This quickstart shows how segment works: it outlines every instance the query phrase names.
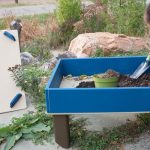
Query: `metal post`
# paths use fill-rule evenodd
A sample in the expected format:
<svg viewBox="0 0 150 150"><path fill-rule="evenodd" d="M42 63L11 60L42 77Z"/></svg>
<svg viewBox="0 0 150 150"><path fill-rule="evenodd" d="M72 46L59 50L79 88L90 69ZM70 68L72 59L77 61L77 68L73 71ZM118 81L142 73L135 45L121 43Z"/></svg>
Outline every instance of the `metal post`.
<svg viewBox="0 0 150 150"><path fill-rule="evenodd" d="M21 20L19 19L15 19L17 20L13 20L10 24L10 29L13 30L17 30L18 32L19 41L20 51L21 53L21 45L20 47L21 41L21 33L22 27Z"/></svg>
<svg viewBox="0 0 150 150"><path fill-rule="evenodd" d="M70 146L70 136L69 121L69 116L67 115L54 115L54 125L55 139L56 143L57 143L64 148L69 148Z"/></svg>
<svg viewBox="0 0 150 150"><path fill-rule="evenodd" d="M120 0L120 8L122 5L122 0Z"/></svg>
<svg viewBox="0 0 150 150"><path fill-rule="evenodd" d="M18 0L14 0L16 1L14 2L18 4Z"/></svg>

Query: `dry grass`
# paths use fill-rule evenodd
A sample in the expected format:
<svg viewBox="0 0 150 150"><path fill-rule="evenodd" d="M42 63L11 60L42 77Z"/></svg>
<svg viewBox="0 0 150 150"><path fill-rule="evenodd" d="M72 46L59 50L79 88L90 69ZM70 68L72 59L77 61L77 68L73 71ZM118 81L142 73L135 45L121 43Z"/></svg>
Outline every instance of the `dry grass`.
<svg viewBox="0 0 150 150"><path fill-rule="evenodd" d="M3 25L5 28L9 28L10 26L11 21L15 19L15 18L16 17L11 14L6 14L8 15L4 15L6 16L5 19L1 20L3 21Z"/></svg>
<svg viewBox="0 0 150 150"><path fill-rule="evenodd" d="M54 15L50 14L44 14L42 15L28 16L21 18L22 24L23 26L21 34L21 39L20 41L21 47L25 45L27 43L29 43L36 39L41 38L46 38L46 40L49 44L49 46L55 48L59 46L63 43L62 42L63 37L61 33L60 28L56 19ZM3 19L3 22L2 27L0 22L1 29L4 29L9 28L10 22L15 19L16 19L16 17L12 15L9 15Z"/></svg>
<svg viewBox="0 0 150 150"><path fill-rule="evenodd" d="M33 39L36 38L43 36L44 36L44 32L45 33L36 19L34 20L27 20L22 22L23 28L22 27L21 39L21 43L24 44L24 43Z"/></svg>
<svg viewBox="0 0 150 150"><path fill-rule="evenodd" d="M22 27L21 40L21 44L25 44L23 43L30 41L34 39L42 36L47 36L45 35L49 32L56 32L54 31L58 30L58 25L54 17L51 14L46 17L45 18L41 16L38 18L37 16L27 17L21 19L22 21L23 29ZM1 20L3 27L0 29L8 29L10 27L10 23L17 18L14 16L10 13L11 14L7 14L5 18Z"/></svg>
<svg viewBox="0 0 150 150"><path fill-rule="evenodd" d="M58 32L59 28L58 22L57 21L55 17L53 16L51 16L47 19L46 24L46 33L51 32Z"/></svg>

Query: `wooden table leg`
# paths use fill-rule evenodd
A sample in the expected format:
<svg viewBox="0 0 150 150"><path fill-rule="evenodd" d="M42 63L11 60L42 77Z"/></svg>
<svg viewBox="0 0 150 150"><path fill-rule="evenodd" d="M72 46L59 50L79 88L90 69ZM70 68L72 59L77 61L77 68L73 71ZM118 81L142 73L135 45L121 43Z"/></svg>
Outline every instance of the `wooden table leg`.
<svg viewBox="0 0 150 150"><path fill-rule="evenodd" d="M55 140L58 144L64 148L69 148L70 146L70 136L69 121L69 115L54 115L54 126Z"/></svg>

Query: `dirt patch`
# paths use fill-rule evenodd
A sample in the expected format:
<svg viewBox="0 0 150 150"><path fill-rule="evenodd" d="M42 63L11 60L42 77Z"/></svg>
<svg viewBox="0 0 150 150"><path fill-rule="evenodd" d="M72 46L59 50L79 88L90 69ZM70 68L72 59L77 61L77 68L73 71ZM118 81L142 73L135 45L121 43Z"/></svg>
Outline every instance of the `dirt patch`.
<svg viewBox="0 0 150 150"><path fill-rule="evenodd" d="M118 87L149 87L150 85L150 74L145 74L143 75L137 79L132 79L127 76L123 75L120 76L120 81L119 79ZM95 88L94 81L86 81L88 82L83 82L79 83L79 85L75 88Z"/></svg>
<svg viewBox="0 0 150 150"><path fill-rule="evenodd" d="M121 75L119 73L114 71L115 70L108 69L110 70L108 70L104 73L103 74L99 74L95 75L96 77L103 78L108 78L119 77Z"/></svg>

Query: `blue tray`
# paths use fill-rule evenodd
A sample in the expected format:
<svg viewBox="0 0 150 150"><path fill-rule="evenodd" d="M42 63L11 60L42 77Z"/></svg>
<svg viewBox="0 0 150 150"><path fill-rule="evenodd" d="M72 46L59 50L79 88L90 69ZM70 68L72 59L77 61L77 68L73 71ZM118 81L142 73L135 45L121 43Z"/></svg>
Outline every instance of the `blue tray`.
<svg viewBox="0 0 150 150"><path fill-rule="evenodd" d="M99 58L77 59L63 59L58 62L50 78L46 87L46 96L47 112L53 114L61 114L84 113L95 113L118 112L150 112L150 87L127 87L123 88L119 87L111 88L59 88L60 84L62 80L63 76L66 76L70 74L74 76L79 76L84 74L88 75L92 75L98 73L102 73L109 69L113 69L123 74L132 74L139 64L143 61L145 61L145 57L112 57L106 58ZM150 70L147 71L150 72Z"/></svg>

